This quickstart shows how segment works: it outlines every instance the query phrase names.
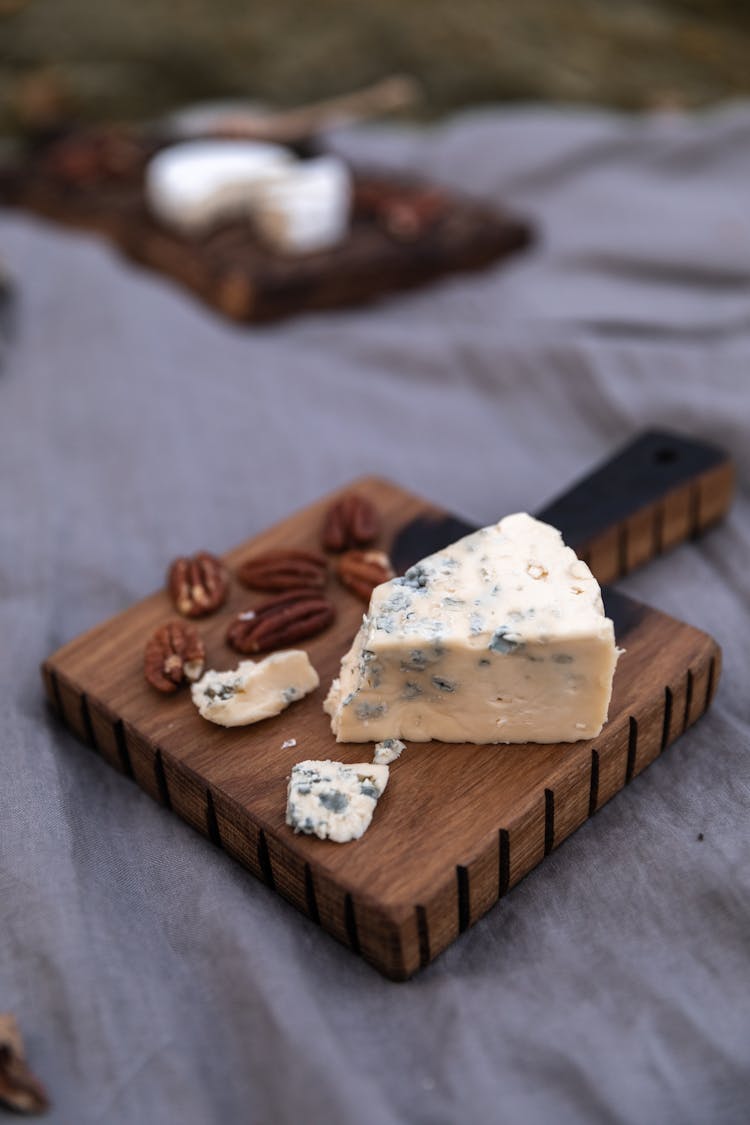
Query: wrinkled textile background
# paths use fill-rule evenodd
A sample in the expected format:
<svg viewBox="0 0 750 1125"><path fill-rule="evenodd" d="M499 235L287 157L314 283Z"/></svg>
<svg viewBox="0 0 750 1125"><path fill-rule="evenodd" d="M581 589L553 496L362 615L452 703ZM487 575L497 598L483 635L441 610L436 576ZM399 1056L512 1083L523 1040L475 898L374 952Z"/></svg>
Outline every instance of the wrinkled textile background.
<svg viewBox="0 0 750 1125"><path fill-rule="evenodd" d="M745 1123L750 1102L750 706L748 696L750 569L750 106L736 105L701 117L634 120L602 114L529 109L470 113L429 131L372 128L343 133L335 143L359 160L413 169L524 211L541 229L537 248L508 266L342 315L317 315L259 331L229 327L168 283L124 263L100 241L5 211L0 221L0 249L20 288L14 341L0 373L0 747L0 1008L19 1014L33 1063L55 1099L52 1124L358 1123ZM712 711L429 968L408 984L390 984L107 766L51 720L43 701L37 664L54 648L158 587L170 557L206 545L221 552L359 473L382 473L478 522L538 506L641 427L667 425L723 443L737 459L741 485L728 523L631 577L623 588L713 633L724 647L725 669Z"/></svg>

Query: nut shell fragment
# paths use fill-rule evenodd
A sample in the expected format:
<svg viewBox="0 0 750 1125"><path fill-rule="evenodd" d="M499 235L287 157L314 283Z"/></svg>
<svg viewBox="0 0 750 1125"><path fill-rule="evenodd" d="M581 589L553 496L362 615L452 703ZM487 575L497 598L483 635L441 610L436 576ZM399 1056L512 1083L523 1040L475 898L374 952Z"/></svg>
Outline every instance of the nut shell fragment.
<svg viewBox="0 0 750 1125"><path fill-rule="evenodd" d="M324 556L317 552L295 549L272 551L246 559L236 571L237 578L247 587L269 592L277 592L308 587L321 588L325 585L327 576L327 562Z"/></svg>
<svg viewBox="0 0 750 1125"><path fill-rule="evenodd" d="M380 529L380 522L378 514L372 502L362 495L355 493L347 493L329 507L325 517L322 534L322 541L325 549L336 552L368 545L376 539Z"/></svg>
<svg viewBox="0 0 750 1125"><path fill-rule="evenodd" d="M157 690L166 694L174 693L184 682L193 682L201 677L205 662L205 647L195 627L181 620L173 620L157 629L147 644L144 655L144 672L146 680Z"/></svg>
<svg viewBox="0 0 750 1125"><path fill-rule="evenodd" d="M220 559L210 553L201 551L191 557L180 557L171 564L168 574L168 587L176 608L179 613L187 617L199 617L207 615L221 607L226 599L229 587L227 571Z"/></svg>
<svg viewBox="0 0 750 1125"><path fill-rule="evenodd" d="M289 591L263 603L255 609L239 614L231 623L227 631L226 640L230 647L243 654L260 653L287 646L315 635L327 627L334 620L335 612L333 605L326 597L314 590L304 588Z"/></svg>
<svg viewBox="0 0 750 1125"><path fill-rule="evenodd" d="M49 1100L45 1089L29 1069L26 1060L22 1037L15 1017L11 1013L0 1014L0 1105L5 1106L18 1113L31 1114L44 1113L49 1107Z"/></svg>

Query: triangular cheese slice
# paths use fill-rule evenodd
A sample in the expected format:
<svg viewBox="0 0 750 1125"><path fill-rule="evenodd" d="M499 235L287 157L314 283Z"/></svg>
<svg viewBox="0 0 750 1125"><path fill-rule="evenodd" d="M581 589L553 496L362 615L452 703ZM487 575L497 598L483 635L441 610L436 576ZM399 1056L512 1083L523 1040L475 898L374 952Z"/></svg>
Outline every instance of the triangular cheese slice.
<svg viewBox="0 0 750 1125"><path fill-rule="evenodd" d="M606 720L617 654L612 621L605 617L597 580L554 528L520 512L478 531L421 561L400 577L378 586L373 592L368 612L325 702L337 741L377 741L387 738L483 743L576 741L597 736Z"/></svg>

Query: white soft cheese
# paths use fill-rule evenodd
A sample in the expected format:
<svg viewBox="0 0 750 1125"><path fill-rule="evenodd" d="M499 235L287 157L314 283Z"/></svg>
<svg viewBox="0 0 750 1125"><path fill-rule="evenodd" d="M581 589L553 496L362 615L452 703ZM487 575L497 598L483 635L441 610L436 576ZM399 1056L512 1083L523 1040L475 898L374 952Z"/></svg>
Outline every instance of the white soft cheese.
<svg viewBox="0 0 750 1125"><path fill-rule="evenodd" d="M281 145L254 141L205 140L183 142L166 148L157 153L148 164L145 180L145 194L150 209L162 222L187 234L200 234L222 221L249 216L253 210L258 190L270 179L282 173L294 160L293 154Z"/></svg>
<svg viewBox="0 0 750 1125"><path fill-rule="evenodd" d="M324 156L287 166L283 174L270 179L259 188L254 200L254 223L261 237L275 251L288 254L307 253L324 250L340 242L348 231L351 200L351 176L346 163L334 156Z"/></svg>
<svg viewBox="0 0 750 1125"><path fill-rule="evenodd" d="M248 725L280 713L293 702L302 698L318 686L319 678L306 653L300 650L288 650L273 654L258 662L250 660L241 662L235 670L223 672L209 671L191 689L192 699L203 717L215 723L228 727Z"/></svg>
<svg viewBox="0 0 750 1125"><path fill-rule="evenodd" d="M288 785L286 823L298 833L311 834L341 843L360 838L370 825L377 801L386 788L389 772L387 765L360 763L349 765L334 761L307 760L296 764L293 768Z"/></svg>
<svg viewBox="0 0 750 1125"><path fill-rule="evenodd" d="M520 512L480 530L415 565L405 574L374 589L369 610L324 704L338 741L376 741L389 738L482 743L577 741L597 736L606 720L617 654L612 621L605 617L598 582L554 528Z"/></svg>

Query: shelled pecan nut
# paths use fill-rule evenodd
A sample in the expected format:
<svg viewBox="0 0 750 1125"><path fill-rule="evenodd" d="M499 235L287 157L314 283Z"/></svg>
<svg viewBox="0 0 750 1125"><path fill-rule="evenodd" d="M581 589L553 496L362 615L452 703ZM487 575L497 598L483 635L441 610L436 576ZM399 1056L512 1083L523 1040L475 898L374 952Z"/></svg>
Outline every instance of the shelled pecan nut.
<svg viewBox="0 0 750 1125"><path fill-rule="evenodd" d="M342 583L358 596L368 603L374 587L394 577L395 573L388 557L384 552L376 550L364 551L352 550L343 554L338 561L337 572Z"/></svg>
<svg viewBox="0 0 750 1125"><path fill-rule="evenodd" d="M92 187L108 181L132 178L140 173L148 158L150 145L124 130L118 129L73 131L50 145L44 156L43 165L45 171L59 181L80 187Z"/></svg>
<svg viewBox="0 0 750 1125"><path fill-rule="evenodd" d="M327 562L324 556L316 552L295 549L275 550L249 558L239 566L236 572L237 578L247 587L264 591L275 592L308 587L321 588L325 585L327 574Z"/></svg>
<svg viewBox="0 0 750 1125"><path fill-rule="evenodd" d="M396 185L379 182L364 182L357 186L355 193L355 211L373 218L383 229L395 239L408 240L422 236L444 216L449 207L449 197L437 188L418 185Z"/></svg>
<svg viewBox="0 0 750 1125"><path fill-rule="evenodd" d="M195 627L181 620L169 622L157 629L147 644L144 655L144 672L146 680L161 693L174 693L183 683L197 681L203 673L205 662L205 647Z"/></svg>
<svg viewBox="0 0 750 1125"><path fill-rule="evenodd" d="M266 652L276 648L286 647L315 635L331 624L335 616L334 606L325 596L312 589L298 589L289 591L263 603L255 609L240 614L231 622L226 635L226 642L238 652L245 654Z"/></svg>
<svg viewBox="0 0 750 1125"><path fill-rule="evenodd" d="M179 613L188 617L199 617L212 613L225 602L228 592L228 574L222 562L214 556L206 552L199 552L191 557L180 557L171 564L168 575L168 586L176 608Z"/></svg>
<svg viewBox="0 0 750 1125"><path fill-rule="evenodd" d="M348 493L332 504L327 511L324 521L322 536L323 545L327 550L339 552L354 547L366 546L374 541L380 531L380 521L376 510L370 499L355 493Z"/></svg>

